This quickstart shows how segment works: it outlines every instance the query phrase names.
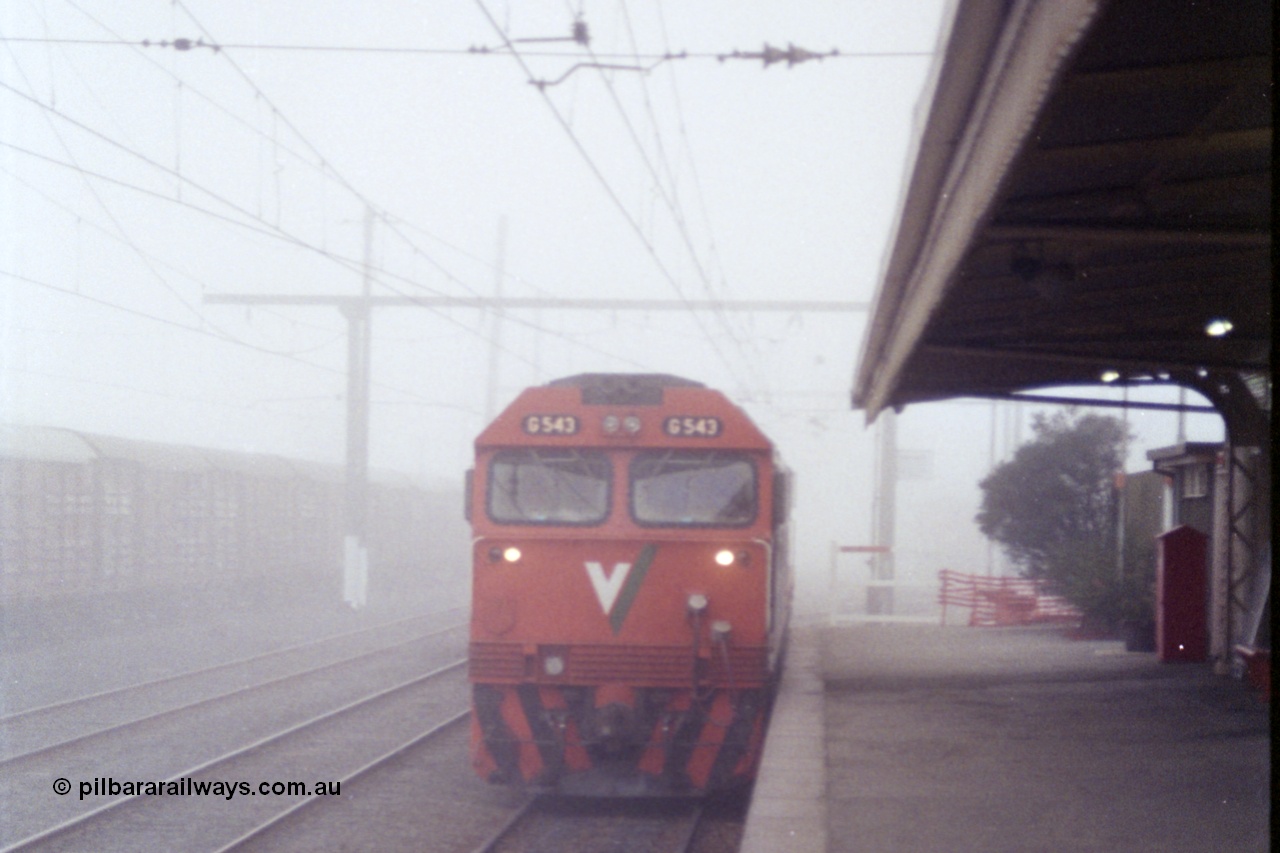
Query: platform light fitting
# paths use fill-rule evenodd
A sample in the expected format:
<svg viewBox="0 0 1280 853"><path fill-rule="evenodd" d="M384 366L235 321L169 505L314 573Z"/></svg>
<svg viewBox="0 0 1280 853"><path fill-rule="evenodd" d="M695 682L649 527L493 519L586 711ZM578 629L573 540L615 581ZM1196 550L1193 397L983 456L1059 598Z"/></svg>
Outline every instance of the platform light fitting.
<svg viewBox="0 0 1280 853"><path fill-rule="evenodd" d="M1223 337L1230 333L1234 327L1232 322L1226 318L1214 318L1207 323L1204 328L1205 334L1210 337Z"/></svg>

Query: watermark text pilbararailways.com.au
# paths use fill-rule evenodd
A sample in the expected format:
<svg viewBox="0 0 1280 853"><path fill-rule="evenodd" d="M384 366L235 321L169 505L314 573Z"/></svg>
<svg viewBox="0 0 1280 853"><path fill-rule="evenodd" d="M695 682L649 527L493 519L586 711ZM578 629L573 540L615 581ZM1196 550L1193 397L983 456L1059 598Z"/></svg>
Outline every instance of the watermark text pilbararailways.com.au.
<svg viewBox="0 0 1280 853"><path fill-rule="evenodd" d="M230 800L238 796L339 796L341 783L336 781L319 781L312 783L298 781L282 782L264 782L195 780L190 777L161 781L139 780L117 780L112 777L96 777L91 780L78 781L79 800L90 797L147 796L211 796ZM73 783L63 776L53 781L53 791L61 797L73 791Z"/></svg>

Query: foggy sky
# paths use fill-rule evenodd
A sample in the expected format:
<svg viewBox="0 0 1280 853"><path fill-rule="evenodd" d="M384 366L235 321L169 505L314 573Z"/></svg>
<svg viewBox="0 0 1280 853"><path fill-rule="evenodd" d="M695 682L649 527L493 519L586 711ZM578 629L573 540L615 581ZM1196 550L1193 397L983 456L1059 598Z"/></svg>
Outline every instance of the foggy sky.
<svg viewBox="0 0 1280 853"><path fill-rule="evenodd" d="M346 326L335 308L205 306L206 293L357 294L362 285L366 208L375 210L371 257L374 294L492 296L499 278L508 297L872 300L897 205L928 55L869 57L856 53L929 53L937 43L942 1L623 3L460 3L216 2L122 4L100 0L33 0L7 5L0 31L0 160L5 198L0 230L0 419L131 437L341 462L344 446ZM874 437L847 402L866 315L525 312L502 321L497 389L502 403L529 384L584 371L670 371L724 389L761 423L797 471L801 557L818 567L830 541L865 542L869 535ZM393 308L375 312L370 464L428 479L458 483L483 415L495 318L476 311ZM899 536L955 544L951 568L981 570L987 553L974 525L976 483L992 464L988 403L915 406L900 419L899 444L929 457L927 475L900 487ZM467 53L511 40L568 36L575 12L587 23L600 62L648 70L581 68L541 92L528 77L553 80L590 56L569 42L517 42L524 66L506 52ZM845 54L795 67L701 55L759 49L766 42ZM1129 415L1137 434L1130 467L1145 468L1144 448L1174 443L1173 415ZM1219 439L1217 417L1190 418L1190 438ZM221 51L153 46L178 37L217 42ZM932 551L901 569L923 574L940 568ZM1011 450L1012 426L1004 418L998 452ZM406 53L340 50L349 47L430 49ZM660 63L650 57L682 50L692 57Z"/></svg>

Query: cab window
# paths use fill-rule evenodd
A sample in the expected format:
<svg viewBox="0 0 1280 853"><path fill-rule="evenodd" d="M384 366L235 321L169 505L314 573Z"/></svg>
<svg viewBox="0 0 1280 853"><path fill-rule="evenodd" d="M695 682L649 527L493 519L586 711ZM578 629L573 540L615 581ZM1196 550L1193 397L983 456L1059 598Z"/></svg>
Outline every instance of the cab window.
<svg viewBox="0 0 1280 853"><path fill-rule="evenodd" d="M726 451L698 451L664 450L641 452L634 457L629 469L631 510L634 520L639 524L661 526L738 527L750 525L756 518L758 501L755 465L746 454Z"/></svg>
<svg viewBox="0 0 1280 853"><path fill-rule="evenodd" d="M585 525L598 524L608 516L611 475L609 459L599 451L554 448L529 448L497 451L490 464L487 495L487 510L490 517L499 523Z"/></svg>

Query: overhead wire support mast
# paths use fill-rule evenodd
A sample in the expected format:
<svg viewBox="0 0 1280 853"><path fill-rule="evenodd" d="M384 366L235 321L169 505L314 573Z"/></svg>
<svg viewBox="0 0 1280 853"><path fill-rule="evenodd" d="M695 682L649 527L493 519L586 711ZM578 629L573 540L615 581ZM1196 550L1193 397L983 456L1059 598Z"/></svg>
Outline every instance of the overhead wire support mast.
<svg viewBox="0 0 1280 853"><path fill-rule="evenodd" d="M869 303L845 301L704 300L527 298L371 296L372 211L365 220L365 265L361 295L235 294L205 294L204 304L327 306L338 308L348 322L347 458L343 556L343 597L355 610L364 607L369 567L365 541L367 514L371 330L371 314L374 307L475 308L505 311L522 309L680 311L762 311L839 313L869 311Z"/></svg>

